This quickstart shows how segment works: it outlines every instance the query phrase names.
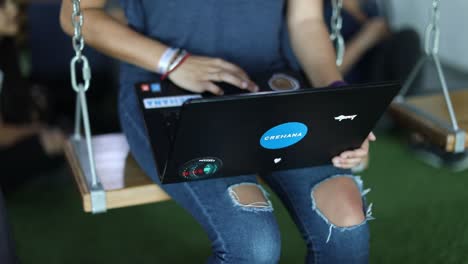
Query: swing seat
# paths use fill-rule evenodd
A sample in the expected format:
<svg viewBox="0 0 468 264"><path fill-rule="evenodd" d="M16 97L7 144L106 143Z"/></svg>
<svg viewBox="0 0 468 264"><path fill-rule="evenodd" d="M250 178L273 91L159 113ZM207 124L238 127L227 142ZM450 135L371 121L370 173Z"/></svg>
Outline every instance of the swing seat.
<svg viewBox="0 0 468 264"><path fill-rule="evenodd" d="M92 137L92 142L95 159L97 175L101 183L98 189L92 187L92 179L88 155L87 155L85 138L77 139L71 137L65 146L65 154L69 165L78 187L82 200L84 211L90 213L100 213L104 212L108 209L127 207L170 200L171 198L163 189L152 181L142 170L129 152L126 137L122 134L107 134ZM258 178L259 182L263 183L262 178Z"/></svg>
<svg viewBox="0 0 468 264"><path fill-rule="evenodd" d="M450 93L454 109L460 129L459 131L454 131L451 124L448 109L442 94L432 95L415 96L406 98L404 102L396 102L391 105L390 111L396 122L401 126L408 129L412 132L423 138L427 142L439 147L447 153L459 153L464 151L468 146L468 138L466 134L468 131L468 89L456 91Z"/></svg>
<svg viewBox="0 0 468 264"><path fill-rule="evenodd" d="M65 147L65 153L73 175L75 179L82 198L83 207L85 212L103 212L109 209L125 207L170 200L171 198L143 172L128 151L128 147L124 134L108 134L93 137L93 146L96 163L96 168L97 174L103 186L101 190L93 190L91 182L91 172L84 138L80 139L71 138L67 143Z"/></svg>

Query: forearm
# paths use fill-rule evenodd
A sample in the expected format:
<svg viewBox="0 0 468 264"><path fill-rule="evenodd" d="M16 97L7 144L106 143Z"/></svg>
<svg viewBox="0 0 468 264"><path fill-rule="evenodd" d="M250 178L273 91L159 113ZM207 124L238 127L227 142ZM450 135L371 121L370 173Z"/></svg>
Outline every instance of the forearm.
<svg viewBox="0 0 468 264"><path fill-rule="evenodd" d="M369 43L366 42L362 36L362 34L359 34L351 40L347 45L345 54L344 56L342 65L339 68L342 74L346 75L351 69L362 57L368 50L369 48Z"/></svg>
<svg viewBox="0 0 468 264"><path fill-rule="evenodd" d="M167 47L161 43L146 37L136 32L127 26L117 21L107 14L100 8L82 8L84 20L82 33L87 44L108 55L146 69L152 71L156 70L157 63ZM71 36L73 33L73 27L71 21L71 15L72 9L70 1L63 1L60 19L63 30Z"/></svg>
<svg viewBox="0 0 468 264"><path fill-rule="evenodd" d="M351 41L347 43L347 47L343 61L343 63L340 67L341 74L346 74L364 55L367 52L388 36L390 33L388 26L385 20L381 18L376 18L367 22Z"/></svg>
<svg viewBox="0 0 468 264"><path fill-rule="evenodd" d="M342 77L336 65L336 57L334 49L330 40L328 31L322 19L310 19L294 24L289 23L289 28L293 50L307 76L315 87L324 87L337 80L342 80Z"/></svg>
<svg viewBox="0 0 468 264"><path fill-rule="evenodd" d="M8 125L0 123L0 146L1 148L5 148L13 145L17 142L23 139L34 135L38 133L39 131L39 127L37 126L32 125L26 126L18 126Z"/></svg>

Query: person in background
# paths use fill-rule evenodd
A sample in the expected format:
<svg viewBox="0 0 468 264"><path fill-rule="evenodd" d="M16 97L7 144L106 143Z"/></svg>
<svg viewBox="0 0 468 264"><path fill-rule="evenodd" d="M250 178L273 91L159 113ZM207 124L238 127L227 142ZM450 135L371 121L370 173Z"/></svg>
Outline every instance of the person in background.
<svg viewBox="0 0 468 264"><path fill-rule="evenodd" d="M346 50L343 62L339 69L344 76L346 81L350 83L356 83L375 82L395 80L402 81L406 79L421 54L420 40L417 32L411 29L406 29L396 32L392 31L382 9L378 4L377 0L345 0L343 3L343 26L342 33L346 43ZM330 22L332 11L332 7L331 0L325 0L325 18Z"/></svg>
<svg viewBox="0 0 468 264"><path fill-rule="evenodd" d="M3 76L0 91L0 186L4 192L10 192L26 180L48 170L61 166L63 162L61 155L65 137L61 129L49 124L49 117L53 102L46 89L41 86L30 84L21 74L19 63L19 52L16 39L20 32L19 9L15 2L11 0L0 0L0 70Z"/></svg>
<svg viewBox="0 0 468 264"><path fill-rule="evenodd" d="M0 263L5 264L11 264L18 263L18 260L15 254L14 242L10 233L10 229L8 224L6 210L3 199L2 193L0 188ZM16 23L17 15L17 7L10 1L0 0L0 52L1 54L0 59L1 61L4 55L1 51L3 50L2 43L3 39L8 36L15 35L18 30L18 23ZM0 147L10 139L5 140L5 139L3 122L0 115ZM5 78L5 73L1 66L5 66L0 64L0 96L1 94ZM2 177L5 173L0 170ZM1 158L0 162L5 162Z"/></svg>

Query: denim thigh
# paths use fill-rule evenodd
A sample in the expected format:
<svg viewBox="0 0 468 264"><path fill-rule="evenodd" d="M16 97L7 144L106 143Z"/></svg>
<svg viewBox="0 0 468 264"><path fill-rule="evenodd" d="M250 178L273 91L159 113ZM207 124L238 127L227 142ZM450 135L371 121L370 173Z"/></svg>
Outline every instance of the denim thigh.
<svg viewBox="0 0 468 264"><path fill-rule="evenodd" d="M306 263L322 264L327 263L342 263L355 264L368 263L369 251L369 231L367 222L372 219L372 205L366 206L364 197L371 189L364 190L362 181L360 177L351 175L350 171L337 168L331 165L280 171L265 175L262 175L265 180L280 198L290 213L307 244L308 251ZM348 227L340 227L335 225L329 221L316 205L313 196L313 191L322 183L335 177L348 177L353 179L361 193L363 200L363 211L366 216L365 220L361 223L357 225Z"/></svg>
<svg viewBox="0 0 468 264"><path fill-rule="evenodd" d="M250 175L164 185L160 184L151 149L144 127L143 119L138 109L135 93L129 91L120 96L119 109L121 124L130 146L131 153L144 171L171 196L174 200L191 214L201 225L207 233L212 243L214 253L209 262L214 263L274 263L279 259L280 247L280 236L276 220L273 214L273 208L268 199L268 207L248 207L242 206L232 197L232 188L242 184L257 185L267 199L267 192L258 184L256 175Z"/></svg>
<svg viewBox="0 0 468 264"><path fill-rule="evenodd" d="M144 127L143 119L139 110L135 94L131 89L121 93L119 108L121 124L129 142L132 154L144 171L172 197L175 201L189 212L202 226L211 240L214 253L210 259L210 263L275 263L279 259L280 249L280 237L276 220L273 214L273 208L266 192L258 183L255 175L250 175L173 184L161 185L159 179L153 158L151 148ZM315 205L311 192L322 182L336 176L353 177L363 196L368 192L362 188L362 182L359 177L352 176L348 170L343 170L330 166L316 167L275 172L268 175L262 175L265 180L279 196L288 209L307 242L308 250L307 263L367 263L369 251L369 232L367 224L367 220L372 219L370 207L363 208L367 216L366 220L361 224L344 228L336 226L329 222ZM265 207L246 207L239 204L231 195L232 188L244 184L256 185L263 191L269 205Z"/></svg>

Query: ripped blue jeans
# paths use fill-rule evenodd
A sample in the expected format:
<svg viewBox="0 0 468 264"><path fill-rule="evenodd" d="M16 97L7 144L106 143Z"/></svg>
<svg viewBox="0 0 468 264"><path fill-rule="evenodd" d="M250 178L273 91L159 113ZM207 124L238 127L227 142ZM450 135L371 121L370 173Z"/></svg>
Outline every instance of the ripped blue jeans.
<svg viewBox="0 0 468 264"><path fill-rule="evenodd" d="M207 263L234 263L239 264L278 263L281 250L281 240L277 222L273 213L273 207L264 188L259 185L254 174L235 177L166 185L162 185L163 189L180 205L188 211L202 226L211 240L213 253ZM366 219L358 225L347 227L339 227L330 222L316 205L313 194L314 189L322 183L334 177L351 177L357 185L363 197L365 193L360 179L350 175L348 171L329 166L317 167L276 172L269 175L262 175L263 179L280 198L287 208L302 234L308 249L306 263L338 263L355 264L368 263L369 247L369 231L367 222L371 217L370 207L362 206ZM120 99L120 115L122 127L128 139L132 154L143 169L155 182L159 182L140 112L137 108L135 96L129 88ZM240 186L257 186L266 199L262 202L245 204L241 202L241 198L234 189Z"/></svg>

